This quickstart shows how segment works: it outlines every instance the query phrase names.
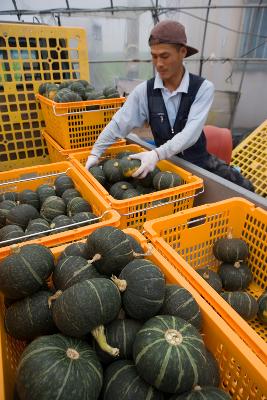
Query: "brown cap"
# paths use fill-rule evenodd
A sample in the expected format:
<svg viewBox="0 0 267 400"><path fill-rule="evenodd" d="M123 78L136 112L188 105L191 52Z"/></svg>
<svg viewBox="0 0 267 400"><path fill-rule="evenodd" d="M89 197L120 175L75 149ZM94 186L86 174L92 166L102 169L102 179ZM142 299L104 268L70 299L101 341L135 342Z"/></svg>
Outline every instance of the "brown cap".
<svg viewBox="0 0 267 400"><path fill-rule="evenodd" d="M156 24L152 30L149 39L149 46L156 44L164 43L169 44L181 44L187 48L187 53L186 58L198 52L198 50L194 48L187 45L187 39L184 26L177 21L169 20L165 20Z"/></svg>

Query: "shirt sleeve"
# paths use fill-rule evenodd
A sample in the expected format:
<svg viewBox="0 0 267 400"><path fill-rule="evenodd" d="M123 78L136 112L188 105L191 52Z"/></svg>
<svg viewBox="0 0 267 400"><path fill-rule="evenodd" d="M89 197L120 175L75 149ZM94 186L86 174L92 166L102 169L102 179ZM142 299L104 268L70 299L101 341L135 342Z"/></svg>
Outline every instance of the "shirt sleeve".
<svg viewBox="0 0 267 400"><path fill-rule="evenodd" d="M114 115L112 119L104 129L99 136L92 149L91 154L100 157L107 147L111 145L119 139L125 138L133 129L142 127L147 120L148 122L148 113L147 90L147 82L145 81L136 86L135 88L130 94L122 107Z"/></svg>
<svg viewBox="0 0 267 400"><path fill-rule="evenodd" d="M160 160L166 159L171 157L185 150L195 144L199 137L202 131L214 98L214 86L209 80L205 80L200 87L198 91L195 99L190 109L187 122L183 130L175 134L175 136L156 149Z"/></svg>

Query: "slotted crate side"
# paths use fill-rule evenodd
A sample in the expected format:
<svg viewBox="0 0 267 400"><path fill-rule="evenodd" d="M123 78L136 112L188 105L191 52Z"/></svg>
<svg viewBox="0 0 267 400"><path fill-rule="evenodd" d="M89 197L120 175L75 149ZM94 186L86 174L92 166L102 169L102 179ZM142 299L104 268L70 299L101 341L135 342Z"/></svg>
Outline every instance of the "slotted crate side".
<svg viewBox="0 0 267 400"><path fill-rule="evenodd" d="M0 171L27 166L34 164L42 164L49 161L46 145L41 135L41 130L44 126L43 117L39 106L34 96L38 91L39 85L43 82L58 82L71 79L89 79L88 58L85 30L78 28L65 28L31 24L2 24L0 26L0 162Z"/></svg>
<svg viewBox="0 0 267 400"><path fill-rule="evenodd" d="M203 180L170 162L165 160L159 162L157 165L162 171L170 171L176 173L182 177L182 185L135 197L125 200L117 200L109 194L105 188L92 176L84 166L86 162L89 152L84 151L70 155L70 161L96 189L103 198L107 200L111 207L117 211L121 215L120 224L120 228L135 228L142 231L144 222L158 217L171 214L192 207L194 203L194 198L204 190L203 185ZM117 152L126 151L137 153L145 150L140 145L125 145L123 148L114 146L108 148L100 159L105 159L116 158Z"/></svg>
<svg viewBox="0 0 267 400"><path fill-rule="evenodd" d="M233 236L244 240L249 247L248 263L253 275L253 281L247 290L257 299L267 287L267 211L256 207L251 203L241 198L232 198L221 202L204 205L169 216L150 221L144 224L144 230L145 234L157 248L160 253L174 266L178 269L202 296L207 301L253 350L267 365L267 327L257 318L246 322L224 299L194 270L207 266L216 271L220 262L214 258L212 249L216 240L226 236L231 228Z"/></svg>
<svg viewBox="0 0 267 400"><path fill-rule="evenodd" d="M203 299L191 285L183 278L181 274L166 261L154 247L151 254L147 258L161 269L165 276L166 282L180 285L188 290L194 297L198 303L201 310L203 321L202 331L203 335L203 339L207 347L217 359L220 371L220 387L230 394L233 400L267 400L267 368L243 342L236 334L207 303ZM13 398L13 389L15 380L16 368L18 364L20 356L26 344L12 338L5 332L3 318L0 319L0 349L1 353L0 362L0 399L7 400ZM143 248L144 252L151 250L144 236L134 229L125 229L124 232L129 234L135 238ZM64 250L65 245L51 249L56 258ZM3 297L0 295L0 309L1 317L4 315Z"/></svg>
<svg viewBox="0 0 267 400"><path fill-rule="evenodd" d="M250 179L253 184L255 188L255 192L263 197L267 197L267 119L254 131L233 150L232 155L232 160L231 164L239 167L242 173L246 178Z"/></svg>

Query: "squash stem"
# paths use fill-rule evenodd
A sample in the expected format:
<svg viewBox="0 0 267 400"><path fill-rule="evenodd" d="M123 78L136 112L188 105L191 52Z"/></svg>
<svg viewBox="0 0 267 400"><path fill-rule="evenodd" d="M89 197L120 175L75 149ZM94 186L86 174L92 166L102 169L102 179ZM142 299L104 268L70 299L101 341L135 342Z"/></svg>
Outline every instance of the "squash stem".
<svg viewBox="0 0 267 400"><path fill-rule="evenodd" d="M48 304L49 308L51 308L52 302L53 301L57 299L63 292L62 290L58 290L58 291L48 298Z"/></svg>
<svg viewBox="0 0 267 400"><path fill-rule="evenodd" d="M120 292L124 292L126 290L127 286L127 282L128 281L117 278L114 274L113 276L112 274L111 279L115 284L118 288Z"/></svg>
<svg viewBox="0 0 267 400"><path fill-rule="evenodd" d="M102 256L101 255L97 253L98 254L95 254L93 258L90 260L87 261L90 263L92 263L101 259Z"/></svg>
<svg viewBox="0 0 267 400"><path fill-rule="evenodd" d="M102 350L115 357L119 355L119 350L118 348L114 348L109 345L106 340L106 337L104 331L104 327L105 326L101 325L92 330L91 333L97 342L99 346Z"/></svg>
<svg viewBox="0 0 267 400"><path fill-rule="evenodd" d="M238 269L238 267L239 269L241 265L240 262L242 261L237 261L234 263L234 267Z"/></svg>

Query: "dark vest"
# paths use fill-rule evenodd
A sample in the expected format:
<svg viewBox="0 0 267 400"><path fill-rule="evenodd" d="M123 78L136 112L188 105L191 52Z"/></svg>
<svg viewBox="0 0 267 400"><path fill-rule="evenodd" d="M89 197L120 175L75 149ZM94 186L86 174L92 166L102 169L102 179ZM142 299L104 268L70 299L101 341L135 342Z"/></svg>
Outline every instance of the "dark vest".
<svg viewBox="0 0 267 400"><path fill-rule="evenodd" d="M164 101L162 96L161 89L154 89L154 83L155 77L147 81L147 94L148 100L149 122L155 142L156 146L159 147L167 141L173 138L174 135L179 132L185 127L188 117L190 109L195 99L197 93L204 80L203 78L190 73L189 76L189 84L188 93L182 93L181 101L176 118L173 129L171 127ZM188 161L201 166L209 156L209 154L206 149L206 139L203 131L195 144L181 153L176 155Z"/></svg>

